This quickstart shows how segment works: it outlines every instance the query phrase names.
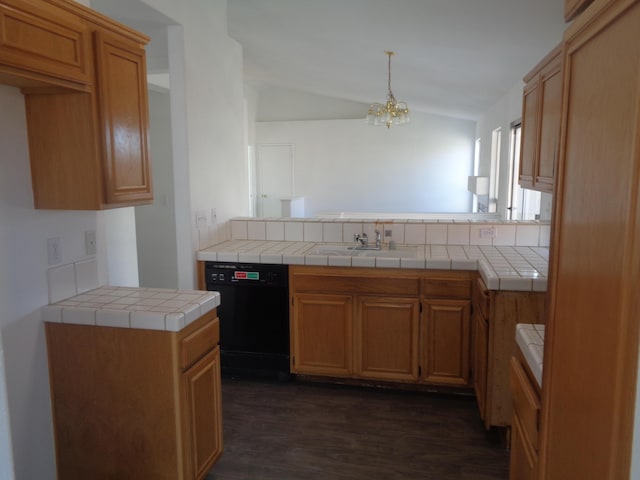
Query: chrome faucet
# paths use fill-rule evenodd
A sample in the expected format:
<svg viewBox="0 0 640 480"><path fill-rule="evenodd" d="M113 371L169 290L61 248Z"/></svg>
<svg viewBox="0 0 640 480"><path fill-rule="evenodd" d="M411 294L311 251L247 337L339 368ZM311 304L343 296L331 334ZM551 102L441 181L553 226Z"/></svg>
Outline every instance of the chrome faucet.
<svg viewBox="0 0 640 480"><path fill-rule="evenodd" d="M357 245L363 247L367 247L368 245L368 238L366 233L360 234L355 233L357 234L354 234L354 241L359 244Z"/></svg>

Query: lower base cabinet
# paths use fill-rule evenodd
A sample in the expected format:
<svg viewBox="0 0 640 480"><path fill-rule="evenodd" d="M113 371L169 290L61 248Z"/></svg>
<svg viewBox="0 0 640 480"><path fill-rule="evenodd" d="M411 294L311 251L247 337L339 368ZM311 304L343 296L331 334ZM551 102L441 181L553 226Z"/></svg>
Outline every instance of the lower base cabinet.
<svg viewBox="0 0 640 480"><path fill-rule="evenodd" d="M131 479L188 480L204 478L222 452L221 389L220 374L219 323L215 310L202 316L179 332L175 332L52 323L45 324L49 362L51 394L57 464L57 477L61 480L74 479Z"/></svg>
<svg viewBox="0 0 640 480"><path fill-rule="evenodd" d="M436 383L465 386L469 385L470 381L469 357L470 353L470 322L471 300L453 300L439 299L439 300L425 300L425 311L422 321L422 339L424 344L421 350L423 357L422 362L425 366L423 370L423 381L430 383Z"/></svg>
<svg viewBox="0 0 640 480"><path fill-rule="evenodd" d="M510 362L510 385L513 397L513 413L511 429L510 480L535 480L537 475L539 426L540 420L540 389L530 373L523 357L518 347Z"/></svg>
<svg viewBox="0 0 640 480"><path fill-rule="evenodd" d="M291 336L292 366L292 371L304 372L310 374L337 376L349 376L353 372L351 351L350 346L352 342L353 331L352 318L352 297L343 295L332 295L302 294L293 296L293 304L291 322L291 330L296 334Z"/></svg>
<svg viewBox="0 0 640 480"><path fill-rule="evenodd" d="M537 324L544 323L546 292L488 290L480 277L474 282L473 303L473 345L472 360L473 383L480 412L486 428L510 426L512 421L512 393L510 389L510 360L516 347L515 334L516 324L521 323Z"/></svg>
<svg viewBox="0 0 640 480"><path fill-rule="evenodd" d="M291 302L291 373L407 383L421 383L451 387L470 387L470 364L471 283L474 273L465 271L427 271L421 270L291 266L289 279Z"/></svg>
<svg viewBox="0 0 640 480"><path fill-rule="evenodd" d="M418 335L420 308L420 300L408 298L372 297L360 297L357 302L356 309L356 323L354 343L356 375L363 378L383 379L395 381L406 381L413 382L417 381L419 376L418 365Z"/></svg>

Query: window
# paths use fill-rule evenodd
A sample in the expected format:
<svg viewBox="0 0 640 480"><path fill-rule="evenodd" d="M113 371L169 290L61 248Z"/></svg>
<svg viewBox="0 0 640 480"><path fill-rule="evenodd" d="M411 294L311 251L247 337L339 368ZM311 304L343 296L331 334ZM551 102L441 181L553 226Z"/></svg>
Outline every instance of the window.
<svg viewBox="0 0 640 480"><path fill-rule="evenodd" d="M519 166L521 138L521 120L511 123L509 163L509 190L508 194L506 218L510 220L532 220L539 219L540 214L541 192L521 188L519 184Z"/></svg>
<svg viewBox="0 0 640 480"><path fill-rule="evenodd" d="M489 188L489 203L488 212L497 212L497 201L499 193L500 163L501 149L501 128L499 127L494 129L492 133L491 158L491 166Z"/></svg>

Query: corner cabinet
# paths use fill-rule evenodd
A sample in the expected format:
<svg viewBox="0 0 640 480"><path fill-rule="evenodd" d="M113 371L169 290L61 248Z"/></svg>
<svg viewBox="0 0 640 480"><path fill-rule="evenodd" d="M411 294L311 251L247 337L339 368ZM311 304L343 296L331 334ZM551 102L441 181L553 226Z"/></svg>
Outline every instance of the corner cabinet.
<svg viewBox="0 0 640 480"><path fill-rule="evenodd" d="M473 302L473 382L480 414L487 429L496 426L501 427L511 425L513 411L512 406L513 401L510 386L510 359L517 347L515 333L517 323L544 323L546 292L541 292L488 290L480 277L474 285Z"/></svg>
<svg viewBox="0 0 640 480"><path fill-rule="evenodd" d="M63 0L44 0L37 5L21 0L0 0L0 31L9 41L0 42L0 82L20 87L25 97L34 203L36 209L94 210L151 203L153 199L148 140L149 130L145 53L144 47L149 38L74 2Z"/></svg>
<svg viewBox="0 0 640 480"><path fill-rule="evenodd" d="M519 183L524 188L532 189L544 192L552 193L559 150L559 143L562 85L562 50L560 44L551 52L530 72L524 77L525 85L523 92L522 125L519 176Z"/></svg>
<svg viewBox="0 0 640 480"><path fill-rule="evenodd" d="M423 270L290 266L291 323L291 369L293 373L394 382L461 387L469 385L469 349L470 293L467 299L456 298L457 293L438 293L433 289L434 284L446 291L461 281L469 292L473 272L427 272Z"/></svg>
<svg viewBox="0 0 640 480"><path fill-rule="evenodd" d="M92 478L148 478L172 480L199 480L204 478L222 452L221 387L220 376L219 321L214 309L178 332L51 323L45 324L48 353L58 479Z"/></svg>

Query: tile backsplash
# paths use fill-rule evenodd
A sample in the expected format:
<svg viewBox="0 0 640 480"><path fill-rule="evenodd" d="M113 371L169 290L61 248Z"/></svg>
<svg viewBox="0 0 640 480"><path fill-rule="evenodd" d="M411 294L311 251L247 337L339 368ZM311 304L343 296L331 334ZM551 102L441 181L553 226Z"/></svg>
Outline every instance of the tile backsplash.
<svg viewBox="0 0 640 480"><path fill-rule="evenodd" d="M47 270L47 275L49 299L49 303L54 303L93 289L99 287L99 277L98 273L97 258L91 258L72 263L52 267Z"/></svg>
<svg viewBox="0 0 640 480"><path fill-rule="evenodd" d="M398 244L421 245L426 244L441 245L533 246L549 247L550 227L549 222L531 221L526 222L504 221L476 221L415 220L398 220L386 219L377 221L366 219L350 219L294 218L279 219L241 217L230 220L230 240L272 240L320 242L329 243L351 243L355 234L367 234L370 242L375 242L376 231L380 232L383 243L387 244L392 241Z"/></svg>

